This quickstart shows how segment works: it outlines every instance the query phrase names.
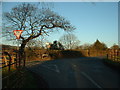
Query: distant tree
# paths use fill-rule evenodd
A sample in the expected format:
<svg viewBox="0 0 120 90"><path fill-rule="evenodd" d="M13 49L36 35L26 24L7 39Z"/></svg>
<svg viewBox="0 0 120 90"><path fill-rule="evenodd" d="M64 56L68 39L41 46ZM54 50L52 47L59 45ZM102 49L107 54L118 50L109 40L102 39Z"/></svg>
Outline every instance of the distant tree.
<svg viewBox="0 0 120 90"><path fill-rule="evenodd" d="M58 44L60 50L64 50L64 47L59 41Z"/></svg>
<svg viewBox="0 0 120 90"><path fill-rule="evenodd" d="M21 44L19 49L20 55L21 60L20 58L21 61L23 57L24 59L24 50L26 45L30 40L40 37L42 35L48 35L49 33L49 32L57 30L55 29L57 28L62 29L66 31L71 31L75 29L70 23L69 21L68 21L63 17L59 15L50 9L48 8L40 8L36 5L28 3L23 3L19 5L18 5L13 8L12 9L10 12L6 12L2 14L4 14L3 20L5 20L2 22L10 22L8 23L3 24L4 31L3 32L4 36L6 36L6 37L11 39L12 40L16 40L14 36L13 35L13 30L24 30L20 38L21 40Z"/></svg>
<svg viewBox="0 0 120 90"><path fill-rule="evenodd" d="M55 50L64 50L64 49L63 45L59 42L58 41L54 41L53 44L50 45L50 49Z"/></svg>
<svg viewBox="0 0 120 90"><path fill-rule="evenodd" d="M15 46L8 45L2 44L0 45L1 49L6 50L12 50L13 49L14 50L18 48Z"/></svg>
<svg viewBox="0 0 120 90"><path fill-rule="evenodd" d="M59 40L63 45L65 48L66 49L74 49L78 46L79 46L80 41L79 41L75 35L73 34L67 33L69 34L66 34L62 36L61 37Z"/></svg>
<svg viewBox="0 0 120 90"><path fill-rule="evenodd" d="M57 41L54 41L52 45L51 43L51 49L58 50L58 48Z"/></svg>
<svg viewBox="0 0 120 90"><path fill-rule="evenodd" d="M27 43L27 47L34 49L43 49L44 48L43 43L42 41L38 40L31 40Z"/></svg>
<svg viewBox="0 0 120 90"><path fill-rule="evenodd" d="M101 42L97 39L95 43L91 46L91 49L100 50L106 50L107 48L106 44Z"/></svg>
<svg viewBox="0 0 120 90"><path fill-rule="evenodd" d="M84 44L80 46L78 46L78 49L90 49L91 47L91 45L87 43Z"/></svg>
<svg viewBox="0 0 120 90"><path fill-rule="evenodd" d="M113 44L115 45L111 46L111 49L119 49L120 48L119 45Z"/></svg>

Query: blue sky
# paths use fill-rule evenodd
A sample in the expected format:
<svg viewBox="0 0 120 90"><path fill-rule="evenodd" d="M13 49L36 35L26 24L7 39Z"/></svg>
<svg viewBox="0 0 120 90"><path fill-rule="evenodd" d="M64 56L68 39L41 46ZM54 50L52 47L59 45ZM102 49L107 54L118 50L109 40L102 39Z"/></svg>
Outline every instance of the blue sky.
<svg viewBox="0 0 120 90"><path fill-rule="evenodd" d="M104 42L109 47L113 45L114 43L118 44L118 3L116 2L95 2L94 4L90 2L51 2L53 3L49 5L54 5L54 8L51 8L60 15L64 17L72 23L76 28L77 29L73 32L81 42L80 41L80 45L87 43L93 44L98 38L101 42ZM51 33L49 37L46 37L47 40L51 42L55 40L59 40L59 39L62 35L67 33L61 30L60 31L52 33ZM6 2L8 3L3 3L3 12L6 11L4 12L8 11L12 10L10 9L19 3L14 3L12 2L10 3Z"/></svg>

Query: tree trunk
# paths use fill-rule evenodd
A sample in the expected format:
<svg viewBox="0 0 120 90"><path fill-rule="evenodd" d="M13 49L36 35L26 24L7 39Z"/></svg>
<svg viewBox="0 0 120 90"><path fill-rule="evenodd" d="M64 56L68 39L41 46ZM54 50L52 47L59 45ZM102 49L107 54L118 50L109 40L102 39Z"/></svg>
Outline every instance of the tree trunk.
<svg viewBox="0 0 120 90"><path fill-rule="evenodd" d="M28 42L24 40L21 45L19 49L19 68L21 65L21 61L23 61L23 65L25 66L25 47L27 43Z"/></svg>

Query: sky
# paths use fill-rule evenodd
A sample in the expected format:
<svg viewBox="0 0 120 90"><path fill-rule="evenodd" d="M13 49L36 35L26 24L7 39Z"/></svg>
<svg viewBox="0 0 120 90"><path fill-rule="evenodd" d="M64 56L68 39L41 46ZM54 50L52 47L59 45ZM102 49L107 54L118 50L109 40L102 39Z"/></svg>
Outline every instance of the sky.
<svg viewBox="0 0 120 90"><path fill-rule="evenodd" d="M72 25L76 27L76 31L75 29L73 33L80 41L80 45L87 43L92 44L98 39L99 40L102 42L103 42L109 47L110 47L114 44L118 44L118 2L94 2L96 3L88 2L53 2L49 4L48 4L54 12L55 12L64 17L71 22ZM50 35L46 37L47 40L51 42L52 42L55 40L59 40L59 38L63 35L67 33L62 30L51 33L50 34ZM2 5L2 12L8 12L16 5L20 4L20 2L3 2ZM5 42L4 42L2 43L7 43Z"/></svg>

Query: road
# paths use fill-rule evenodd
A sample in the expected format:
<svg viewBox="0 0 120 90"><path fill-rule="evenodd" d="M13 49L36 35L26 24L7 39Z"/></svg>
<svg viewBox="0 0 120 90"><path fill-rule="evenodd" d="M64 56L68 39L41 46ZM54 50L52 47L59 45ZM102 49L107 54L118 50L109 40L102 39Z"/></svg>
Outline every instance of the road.
<svg viewBox="0 0 120 90"><path fill-rule="evenodd" d="M28 69L40 76L46 81L50 89L51 88L120 88L120 79L119 77L120 75L118 71L107 66L102 62L102 59L94 57L81 57L83 58L69 59L63 59L59 60L47 61L43 63L38 63L28 67Z"/></svg>

